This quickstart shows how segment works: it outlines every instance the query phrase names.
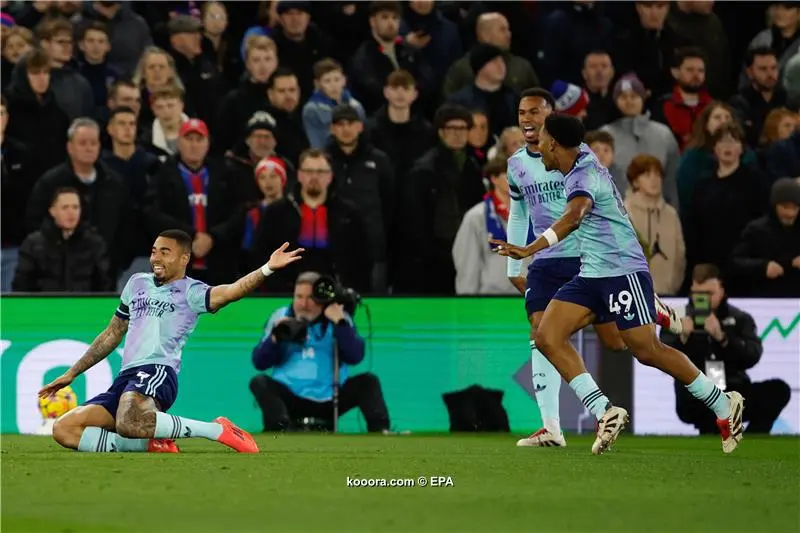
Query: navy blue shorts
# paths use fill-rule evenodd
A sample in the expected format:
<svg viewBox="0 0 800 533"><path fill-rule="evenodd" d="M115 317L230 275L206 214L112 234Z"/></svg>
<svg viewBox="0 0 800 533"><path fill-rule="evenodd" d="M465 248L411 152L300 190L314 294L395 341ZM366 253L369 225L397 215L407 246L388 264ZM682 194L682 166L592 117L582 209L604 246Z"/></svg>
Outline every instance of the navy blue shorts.
<svg viewBox="0 0 800 533"><path fill-rule="evenodd" d="M108 390L87 401L84 405L91 404L103 406L115 418L121 395L125 392L132 391L152 397L156 400L160 410L166 412L176 400L178 389L177 375L172 367L159 364L151 364L132 367L119 373Z"/></svg>
<svg viewBox="0 0 800 533"><path fill-rule="evenodd" d="M533 261L528 268L527 282L525 296L525 305L528 316L540 311L544 311L549 303L561 287L573 279L579 273L581 264L579 258L548 258Z"/></svg>
<svg viewBox="0 0 800 533"><path fill-rule="evenodd" d="M573 303L587 308L597 315L597 323L614 322L621 331L656 322L656 310L652 279L649 272L640 271L635 273L616 277L598 278L575 277L558 291L553 299Z"/></svg>

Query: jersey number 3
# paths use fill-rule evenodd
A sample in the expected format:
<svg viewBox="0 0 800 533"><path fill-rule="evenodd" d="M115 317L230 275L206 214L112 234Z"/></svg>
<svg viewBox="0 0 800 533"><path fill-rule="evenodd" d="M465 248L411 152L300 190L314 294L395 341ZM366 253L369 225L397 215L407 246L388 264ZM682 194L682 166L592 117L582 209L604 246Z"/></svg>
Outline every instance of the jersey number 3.
<svg viewBox="0 0 800 533"><path fill-rule="evenodd" d="M609 295L609 310L611 313L618 314L622 311L623 306L626 314L630 312L631 306L633 302L632 294L627 290L621 290L616 296L616 302L614 293Z"/></svg>

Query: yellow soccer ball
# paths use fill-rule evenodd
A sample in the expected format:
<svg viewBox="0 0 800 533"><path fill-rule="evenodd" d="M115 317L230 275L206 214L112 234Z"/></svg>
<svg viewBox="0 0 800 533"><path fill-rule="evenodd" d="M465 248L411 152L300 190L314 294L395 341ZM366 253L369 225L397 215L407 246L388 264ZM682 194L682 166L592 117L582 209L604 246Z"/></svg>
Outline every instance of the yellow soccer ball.
<svg viewBox="0 0 800 533"><path fill-rule="evenodd" d="M61 389L52 396L39 399L39 408L42 415L43 419L55 419L61 416L77 406L77 396L70 386Z"/></svg>

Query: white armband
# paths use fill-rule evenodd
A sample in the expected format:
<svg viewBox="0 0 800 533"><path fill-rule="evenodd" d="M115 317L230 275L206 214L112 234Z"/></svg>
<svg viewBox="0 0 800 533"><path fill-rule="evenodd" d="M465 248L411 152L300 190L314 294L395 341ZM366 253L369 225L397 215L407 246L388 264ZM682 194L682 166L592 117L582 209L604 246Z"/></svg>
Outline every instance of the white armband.
<svg viewBox="0 0 800 533"><path fill-rule="evenodd" d="M260 270L261 270L262 274L266 277L270 276L274 271L269 268L268 263L262 266Z"/></svg>
<svg viewBox="0 0 800 533"><path fill-rule="evenodd" d="M554 246L559 240L556 233L554 232L552 228L549 228L542 233L542 237L544 237L550 246Z"/></svg>

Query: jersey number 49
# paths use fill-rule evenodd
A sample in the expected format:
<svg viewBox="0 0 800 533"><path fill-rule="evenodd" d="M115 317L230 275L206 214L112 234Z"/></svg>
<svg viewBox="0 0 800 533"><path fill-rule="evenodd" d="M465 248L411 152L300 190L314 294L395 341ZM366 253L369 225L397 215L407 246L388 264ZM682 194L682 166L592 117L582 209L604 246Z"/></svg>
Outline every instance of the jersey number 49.
<svg viewBox="0 0 800 533"><path fill-rule="evenodd" d="M632 294L627 290L621 290L616 297L616 302L614 293L609 295L609 310L611 313L620 314L623 306L626 314L630 312L631 306L633 302Z"/></svg>

